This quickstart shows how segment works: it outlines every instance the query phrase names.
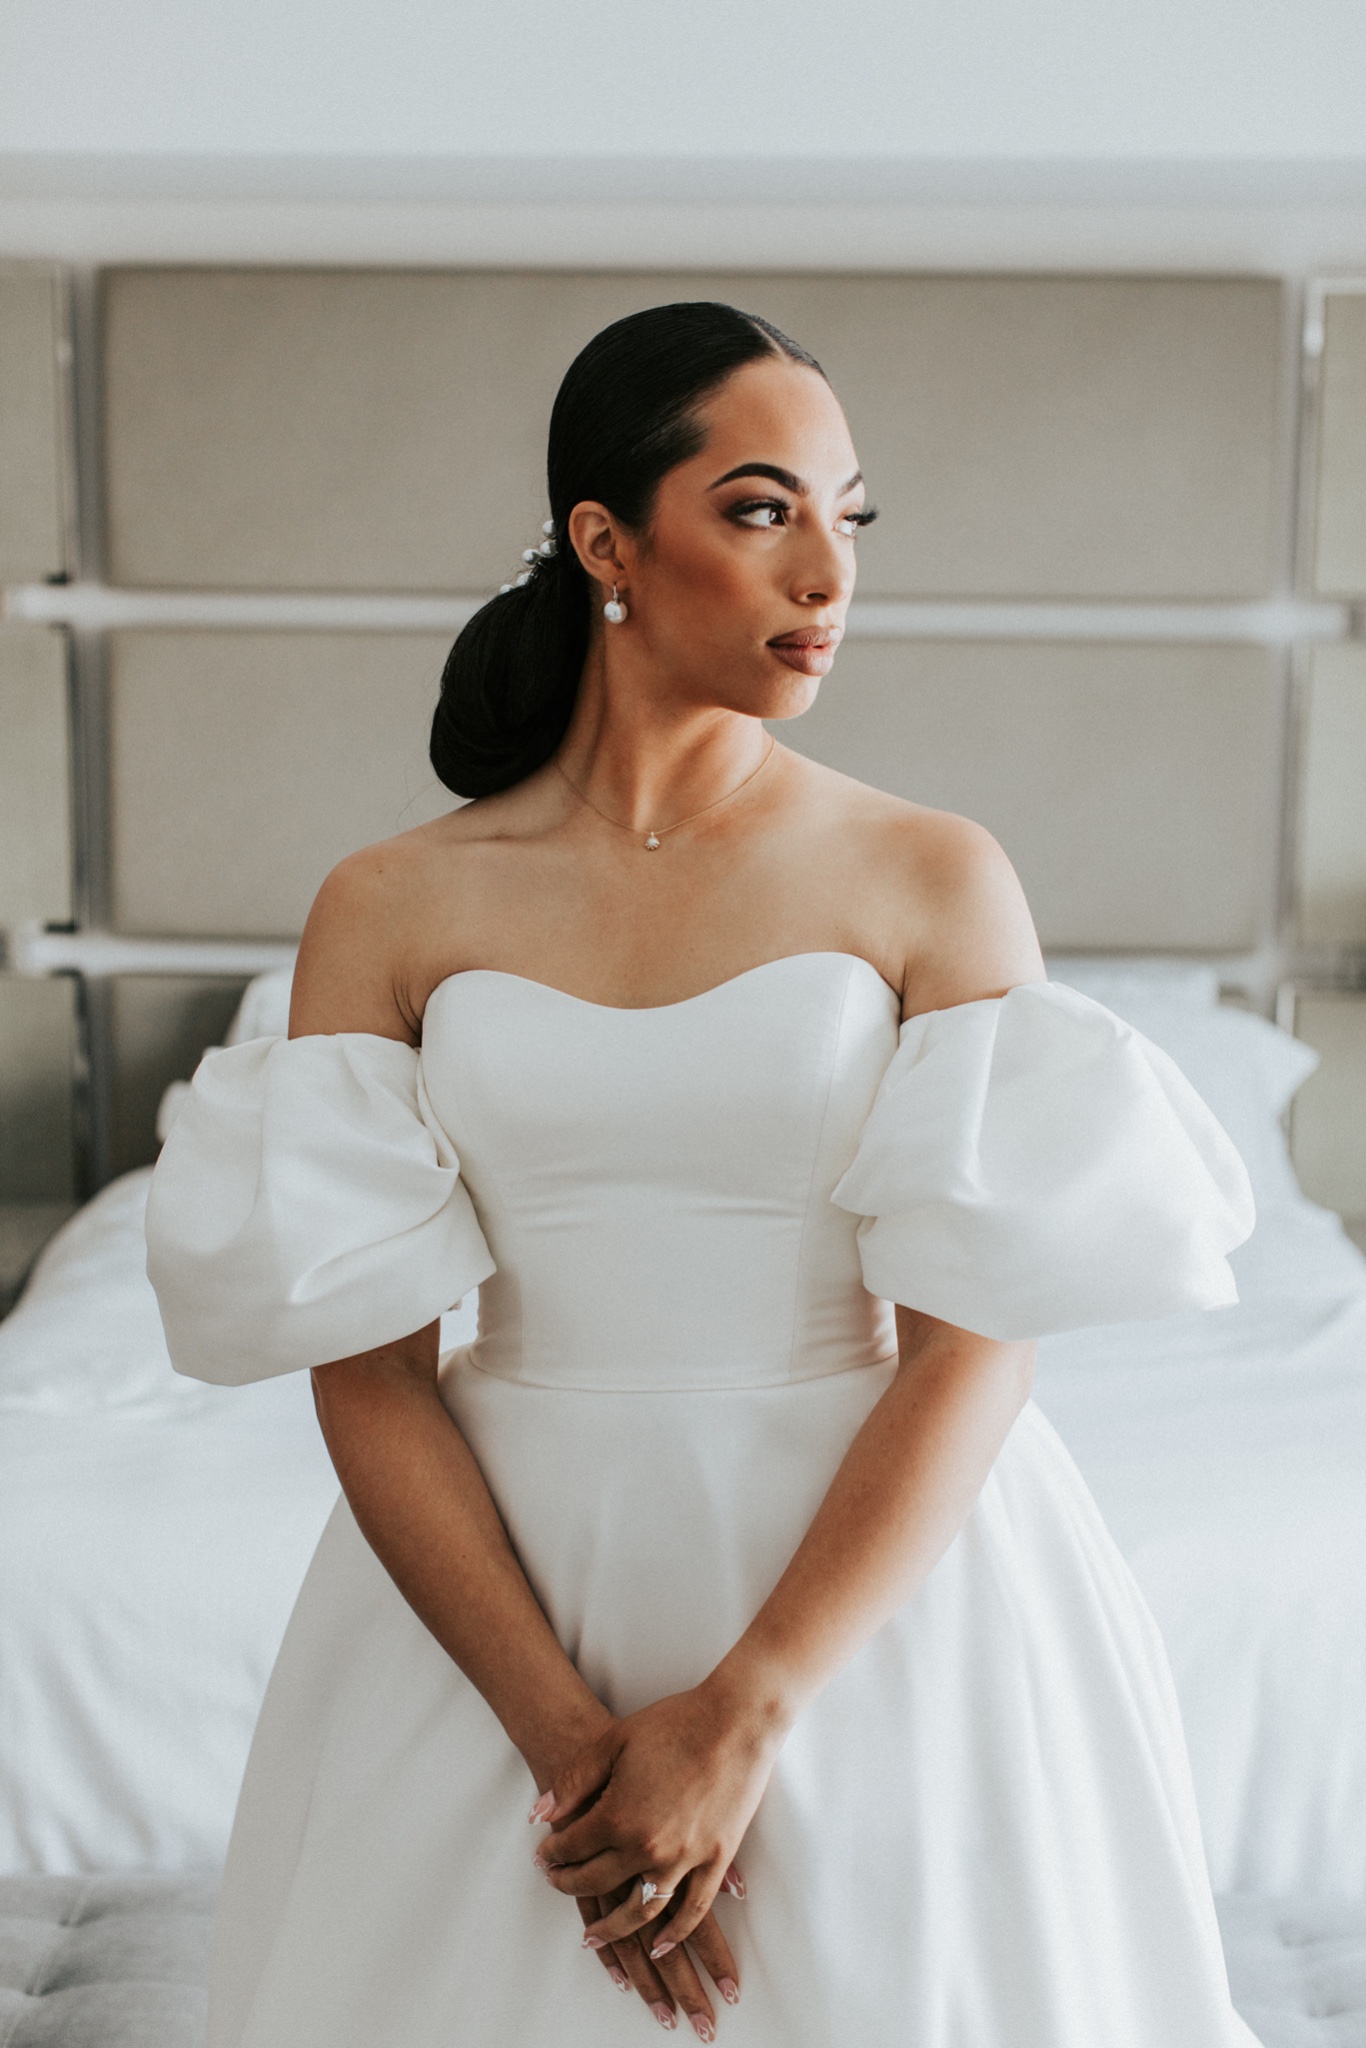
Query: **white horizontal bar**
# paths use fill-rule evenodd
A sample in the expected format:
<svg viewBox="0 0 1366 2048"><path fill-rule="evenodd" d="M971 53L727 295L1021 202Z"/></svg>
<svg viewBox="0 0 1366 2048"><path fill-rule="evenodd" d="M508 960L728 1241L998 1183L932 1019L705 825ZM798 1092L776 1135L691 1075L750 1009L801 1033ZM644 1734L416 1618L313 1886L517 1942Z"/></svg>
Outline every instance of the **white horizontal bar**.
<svg viewBox="0 0 1366 2048"><path fill-rule="evenodd" d="M61 624L92 631L146 627L177 628L375 631L458 631L486 599L482 597L364 594L146 591L115 589L92 582L12 586L3 593L3 618L16 622Z"/></svg>
<svg viewBox="0 0 1366 2048"><path fill-rule="evenodd" d="M1276 598L1251 603L899 601L871 599L853 604L849 618L850 636L895 638L1238 641L1277 645L1348 638L1353 625L1349 605L1295 598ZM11 622L63 624L90 631L134 628L458 632L486 597L375 594L170 592L115 589L93 582L13 586L3 593L2 617Z"/></svg>
<svg viewBox="0 0 1366 2048"><path fill-rule="evenodd" d="M102 931L52 932L35 923L18 925L10 934L6 963L9 972L36 978L69 971L95 980L123 974L165 974L247 976L293 964L297 947L290 941L203 940L172 938L135 938Z"/></svg>

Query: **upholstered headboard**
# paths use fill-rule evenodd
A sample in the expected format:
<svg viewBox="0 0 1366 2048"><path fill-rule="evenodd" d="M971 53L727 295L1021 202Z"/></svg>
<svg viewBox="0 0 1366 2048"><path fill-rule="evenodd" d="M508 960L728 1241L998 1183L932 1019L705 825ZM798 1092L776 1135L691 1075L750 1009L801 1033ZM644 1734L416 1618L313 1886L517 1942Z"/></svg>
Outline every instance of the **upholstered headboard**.
<svg viewBox="0 0 1366 2048"><path fill-rule="evenodd" d="M1366 459L1366 295L1344 287L1318 294L1302 465L1291 460L1299 411L1299 313L1278 280L1253 277L776 275L132 269L105 273L85 371L99 406L78 476L86 559L74 558L63 278L39 265L0 271L0 458L34 486L0 510L0 708L8 741L0 774L0 924L11 932L11 971L0 979L0 1199L73 1190L152 1153L155 1095L221 1028L250 965L296 935L316 885L339 855L449 803L425 762L425 729L445 648L470 608L511 573L545 513L540 472L549 399L568 359L609 318L675 297L725 296L786 326L820 357L844 401L882 519L865 537L850 636L814 707L783 739L865 780L981 818L1020 867L1047 947L1212 954L1265 1007L1282 980L1349 988L1366 953L1366 650L1350 634L1366 584Z"/></svg>

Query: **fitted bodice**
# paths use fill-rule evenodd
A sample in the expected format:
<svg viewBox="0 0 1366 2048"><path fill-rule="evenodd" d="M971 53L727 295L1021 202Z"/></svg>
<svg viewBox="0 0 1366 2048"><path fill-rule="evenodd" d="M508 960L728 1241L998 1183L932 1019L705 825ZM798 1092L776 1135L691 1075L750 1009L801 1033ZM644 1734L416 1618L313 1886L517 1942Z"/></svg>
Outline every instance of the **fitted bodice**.
<svg viewBox="0 0 1366 2048"><path fill-rule="evenodd" d="M537 1383L605 1388L742 1386L814 1377L876 1362L896 1352L892 1311L863 1285L855 1215L831 1202L898 1041L899 998L864 958L813 952L766 963L684 1002L641 1010L598 1006L521 977L483 970L456 974L433 991L423 1024L422 1067L429 1106L454 1146L496 1269L482 1287L474 1363L490 1373Z"/></svg>
<svg viewBox="0 0 1366 2048"><path fill-rule="evenodd" d="M148 1263L176 1369L230 1384L356 1355L420 1330L477 1285L481 1323L469 1362L489 1376L555 1388L721 1390L812 1381L889 1359L895 1352L893 1301L991 1337L1010 1338L1236 1300L1226 1254L1253 1226L1247 1175L1226 1136L1169 1058L1096 1002L1046 982L899 1021L899 998L865 958L828 950L773 959L678 1004L614 1009L500 970L466 970L442 980L428 1002L421 1050L366 1032L259 1038L205 1055L170 1131L148 1193Z"/></svg>

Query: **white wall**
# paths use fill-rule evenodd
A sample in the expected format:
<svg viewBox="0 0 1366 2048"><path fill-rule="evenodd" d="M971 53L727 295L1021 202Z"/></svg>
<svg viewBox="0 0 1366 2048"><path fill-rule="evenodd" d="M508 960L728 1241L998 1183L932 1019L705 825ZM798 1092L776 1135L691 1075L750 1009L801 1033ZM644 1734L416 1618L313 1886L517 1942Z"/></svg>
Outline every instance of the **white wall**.
<svg viewBox="0 0 1366 2048"><path fill-rule="evenodd" d="M89 261L150 260L1005 268L1256 269L1295 275L1366 266L1366 6L1360 0L785 0L199 0L0 0L0 253Z"/></svg>
<svg viewBox="0 0 1366 2048"><path fill-rule="evenodd" d="M874 158L1366 159L1366 10L1359 0L852 0L594 0L578 7L536 0L185 0L6 0L0 27L0 134L6 151L444 156Z"/></svg>

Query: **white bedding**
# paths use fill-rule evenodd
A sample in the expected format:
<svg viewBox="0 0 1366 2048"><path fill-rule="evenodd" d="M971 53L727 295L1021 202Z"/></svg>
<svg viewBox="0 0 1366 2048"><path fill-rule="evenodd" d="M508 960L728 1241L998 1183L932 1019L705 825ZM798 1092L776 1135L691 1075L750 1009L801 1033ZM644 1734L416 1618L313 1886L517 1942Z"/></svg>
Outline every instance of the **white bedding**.
<svg viewBox="0 0 1366 2048"><path fill-rule="evenodd" d="M228 1390L185 1379L172 1372L146 1272L143 1221L150 1168L123 1175L76 1215L46 1256L15 1313L0 1329L0 1871L57 1873L200 1868L221 1863L255 1716L295 1594L339 1489L316 1422L306 1373ZM473 1335L474 1298L442 1323L445 1343ZM58 1361L60 1374L29 1370Z"/></svg>
<svg viewBox="0 0 1366 2048"><path fill-rule="evenodd" d="M307 1376L253 1387L244 1402L207 1387L180 1403L169 1361L156 1359L157 1332L129 1310L146 1288L141 1221L149 1170L117 1181L87 1213L81 1283L41 1300L45 1338L99 1348L135 1320L151 1377L170 1381L172 1406L133 1402L72 1412L45 1412L0 1382L0 1869L57 1872L200 1866L221 1861L251 1727L293 1596L338 1489L315 1422Z"/></svg>
<svg viewBox="0 0 1366 2048"><path fill-rule="evenodd" d="M1154 1324L1069 1334L1042 1345L1036 1397L1075 1455L1160 1624L1176 1676L1215 1890L1282 1894L1294 1891L1366 1896L1366 1261L1345 1236L1336 1217L1302 1200L1265 1215L1252 1240L1232 1257L1242 1299L1236 1308Z"/></svg>
<svg viewBox="0 0 1366 2048"><path fill-rule="evenodd" d="M337 1490L302 1374L226 1391L172 1374L143 1269L144 1172L124 1176L77 1217L63 1262L39 1274L0 1342L0 1869L57 1872L199 1866L220 1860L257 1705L296 1589ZM1234 1262L1244 1299L1237 1309L1049 1339L1042 1353L1036 1397L1076 1455L1162 1626L1181 1700L1216 1890L1366 1893L1366 1264L1332 1217L1285 1187ZM25 1369L23 1356L65 1360L67 1397L84 1372L80 1402L48 1400L49 1377ZM447 1343L469 1334L473 1300L442 1331Z"/></svg>

